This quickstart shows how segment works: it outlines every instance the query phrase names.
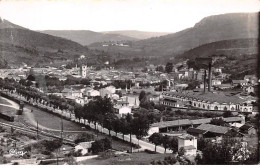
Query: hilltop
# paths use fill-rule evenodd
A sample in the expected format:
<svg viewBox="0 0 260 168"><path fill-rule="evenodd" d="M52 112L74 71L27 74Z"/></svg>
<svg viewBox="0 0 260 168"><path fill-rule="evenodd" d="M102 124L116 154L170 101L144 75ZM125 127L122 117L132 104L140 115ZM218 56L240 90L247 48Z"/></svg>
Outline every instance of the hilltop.
<svg viewBox="0 0 260 168"><path fill-rule="evenodd" d="M128 40L133 41L137 40L136 38L127 36L125 35L114 33L102 33L86 30L46 30L44 31L40 31L40 32L55 36L65 38L76 42L82 45L88 45L92 43L100 42L117 41L123 41Z"/></svg>
<svg viewBox="0 0 260 168"><path fill-rule="evenodd" d="M209 57L213 58L213 67L223 67L224 72L231 74L233 79L243 79L244 75L252 74L256 74L257 68L258 41L258 39L254 38L250 38L248 39L243 39L227 40L210 43L200 46L183 53L183 54L177 56L174 61L177 62L188 59L188 65L193 68L198 69L196 66L195 59L199 57Z"/></svg>
<svg viewBox="0 0 260 168"><path fill-rule="evenodd" d="M163 36L150 38L148 39L136 41L132 43L131 47L109 47L109 51L109 52L114 54L119 53L123 57L141 57L139 56L152 58L153 57L173 57L193 48L200 46L204 44L210 43L218 41L235 39L248 38L254 38L258 37L258 13L231 13L229 14L225 14L217 15L206 17L192 27L181 31ZM100 45L90 45L89 47L94 49L98 49L106 51L108 50L107 48Z"/></svg>
<svg viewBox="0 0 260 168"><path fill-rule="evenodd" d="M33 67L35 64L50 63L57 61L65 61L69 59L72 60L79 57L82 54L88 57L92 57L102 52L95 51L97 52L91 52L88 48L77 43L63 38L50 35L30 30L14 24L6 20L1 19L0 26L0 49L1 51L0 56L1 60L0 65L1 67L16 66L20 66L23 62Z"/></svg>
<svg viewBox="0 0 260 168"><path fill-rule="evenodd" d="M103 32L101 33L110 34L117 34L126 36L141 40L142 39L146 39L154 37L157 37L169 34L171 33L165 32L148 32L144 31L130 30L120 30L118 31L109 31Z"/></svg>

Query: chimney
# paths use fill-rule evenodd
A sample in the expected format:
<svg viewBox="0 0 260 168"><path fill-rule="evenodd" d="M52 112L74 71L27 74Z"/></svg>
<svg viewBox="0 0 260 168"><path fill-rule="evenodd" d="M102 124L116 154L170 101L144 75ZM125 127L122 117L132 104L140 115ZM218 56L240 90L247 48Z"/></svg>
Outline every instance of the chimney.
<svg viewBox="0 0 260 168"><path fill-rule="evenodd" d="M209 64L208 77L208 90L210 93L211 89L211 74L212 64L210 60Z"/></svg>

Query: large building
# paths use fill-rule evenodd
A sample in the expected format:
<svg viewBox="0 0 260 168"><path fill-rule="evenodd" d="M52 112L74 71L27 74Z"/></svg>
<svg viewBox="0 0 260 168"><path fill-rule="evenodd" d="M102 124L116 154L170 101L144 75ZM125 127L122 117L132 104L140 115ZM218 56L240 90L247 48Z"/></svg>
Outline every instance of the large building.
<svg viewBox="0 0 260 168"><path fill-rule="evenodd" d="M231 95L233 96L229 96L219 92L219 93L206 92L206 93L197 92L189 91L184 91L182 92L175 92L163 93L161 97L160 104L166 105L172 107L177 107L179 106L175 102L180 101L185 102L194 107L200 109L219 111L228 111L247 112L251 112L253 111L253 107L251 103L244 99L242 99L237 96ZM173 103L169 103L169 100L173 101L171 102Z"/></svg>

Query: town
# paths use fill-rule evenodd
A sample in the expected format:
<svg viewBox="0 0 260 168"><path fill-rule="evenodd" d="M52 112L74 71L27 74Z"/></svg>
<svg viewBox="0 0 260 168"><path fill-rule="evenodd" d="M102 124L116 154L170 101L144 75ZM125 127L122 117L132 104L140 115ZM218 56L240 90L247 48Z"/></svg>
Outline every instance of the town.
<svg viewBox="0 0 260 168"><path fill-rule="evenodd" d="M102 69L91 66L83 65L67 68L65 64L58 67L30 67L25 64L18 68L1 69L1 78L0 82L1 92L1 151L2 163L16 164L96 164L101 159L103 164L111 164L117 161L111 156L116 156L118 162L122 164L213 164L221 163L230 164L253 164L257 159L257 121L259 115L257 103L257 77L253 74L244 76L244 79L230 79L230 74L224 73L223 67L214 67L213 59L201 58L197 64L205 64L204 68L196 70L189 66L189 59L175 64L169 62L165 65L150 65L133 71L117 70L106 62L106 66ZM230 158L211 148L216 148L230 152ZM21 154L10 154L11 148L26 154ZM142 155L145 159L146 162L136 159ZM86 59L83 54L78 59Z"/></svg>
<svg viewBox="0 0 260 168"><path fill-rule="evenodd" d="M259 110L260 106L259 95L259 11L260 1L213 0L209 1L201 0L192 1L174 0L66 0L16 1L0 0L0 165L127 165L260 165L259 158L260 151Z"/></svg>

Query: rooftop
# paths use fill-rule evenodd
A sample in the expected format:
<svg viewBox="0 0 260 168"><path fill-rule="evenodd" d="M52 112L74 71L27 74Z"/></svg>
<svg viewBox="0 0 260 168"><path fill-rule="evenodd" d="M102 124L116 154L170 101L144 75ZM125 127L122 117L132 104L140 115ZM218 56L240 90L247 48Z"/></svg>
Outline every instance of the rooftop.
<svg viewBox="0 0 260 168"><path fill-rule="evenodd" d="M195 137L189 134L183 134L177 137L181 139L188 140L195 139Z"/></svg>
<svg viewBox="0 0 260 168"><path fill-rule="evenodd" d="M187 131L187 133L193 133L200 134L204 134L208 131L195 128L188 128Z"/></svg>
<svg viewBox="0 0 260 168"><path fill-rule="evenodd" d="M230 129L231 128L220 126L209 124L203 124L199 126L198 125L197 129L204 130L210 132L221 134L223 134L227 133Z"/></svg>
<svg viewBox="0 0 260 168"><path fill-rule="evenodd" d="M204 93L200 92L186 91L182 91L184 92L174 92L164 93L164 95L170 96L174 96L186 98L190 98L195 99L199 101L211 102L224 103L228 103L239 104L244 102L244 100L239 98L240 97L234 96L230 96L226 95L222 92L215 92L217 93L208 92Z"/></svg>

